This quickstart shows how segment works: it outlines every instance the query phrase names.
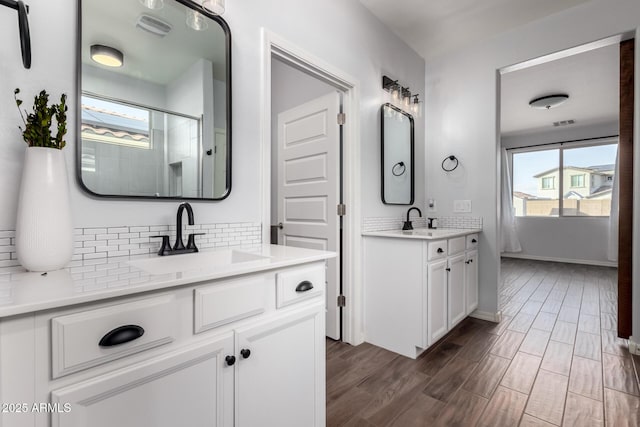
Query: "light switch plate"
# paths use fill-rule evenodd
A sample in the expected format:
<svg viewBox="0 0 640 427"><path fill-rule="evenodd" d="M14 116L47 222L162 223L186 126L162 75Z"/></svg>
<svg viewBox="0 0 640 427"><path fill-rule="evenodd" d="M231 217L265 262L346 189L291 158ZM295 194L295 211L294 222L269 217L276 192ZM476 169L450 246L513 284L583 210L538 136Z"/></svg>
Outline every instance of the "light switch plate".
<svg viewBox="0 0 640 427"><path fill-rule="evenodd" d="M456 213L471 213L472 211L472 205L471 200L454 200L454 207L453 211Z"/></svg>
<svg viewBox="0 0 640 427"><path fill-rule="evenodd" d="M428 205L427 205L429 213L430 212L436 212L437 210L436 203L435 199L429 199L428 201Z"/></svg>

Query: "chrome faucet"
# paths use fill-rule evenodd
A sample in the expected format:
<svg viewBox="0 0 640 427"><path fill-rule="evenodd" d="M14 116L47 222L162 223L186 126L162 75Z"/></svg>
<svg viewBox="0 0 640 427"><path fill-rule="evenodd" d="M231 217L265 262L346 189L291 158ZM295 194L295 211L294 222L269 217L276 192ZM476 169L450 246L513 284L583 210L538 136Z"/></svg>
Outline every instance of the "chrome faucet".
<svg viewBox="0 0 640 427"><path fill-rule="evenodd" d="M162 243L157 255L161 256L200 252L195 243L195 236L206 234L204 233L190 233L188 236L188 241L186 247L185 247L182 236L182 219L184 211L186 208L188 219L188 225L194 225L194 217L193 210L190 204L185 202L179 205L177 213L176 232L176 240L172 249L169 240L170 236L167 235L151 236L153 238L163 238Z"/></svg>
<svg viewBox="0 0 640 427"><path fill-rule="evenodd" d="M412 222L410 220L410 212L416 209L420 217L422 217L422 214L419 208L415 207L411 207L407 212L407 218L403 225L402 230L413 230Z"/></svg>

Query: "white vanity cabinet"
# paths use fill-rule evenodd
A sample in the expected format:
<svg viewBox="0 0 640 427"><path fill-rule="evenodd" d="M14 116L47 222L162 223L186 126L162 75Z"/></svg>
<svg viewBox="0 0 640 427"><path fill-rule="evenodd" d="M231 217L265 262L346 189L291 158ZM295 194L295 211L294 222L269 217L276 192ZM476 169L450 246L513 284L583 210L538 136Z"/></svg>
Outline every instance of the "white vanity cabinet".
<svg viewBox="0 0 640 427"><path fill-rule="evenodd" d="M478 254L477 250L478 234L461 232L453 237L440 240L367 235L364 240L364 262L365 340L371 343L412 358L416 357L423 351L441 338L478 307Z"/></svg>
<svg viewBox="0 0 640 427"><path fill-rule="evenodd" d="M0 414L0 427L100 427L251 426L274 425L286 427L325 426L325 337L324 328L325 262L318 261L286 268L183 286L156 292L0 319L0 402L47 403L50 409L40 412ZM115 332L115 344L105 346L105 337ZM136 327L145 332L132 339Z"/></svg>

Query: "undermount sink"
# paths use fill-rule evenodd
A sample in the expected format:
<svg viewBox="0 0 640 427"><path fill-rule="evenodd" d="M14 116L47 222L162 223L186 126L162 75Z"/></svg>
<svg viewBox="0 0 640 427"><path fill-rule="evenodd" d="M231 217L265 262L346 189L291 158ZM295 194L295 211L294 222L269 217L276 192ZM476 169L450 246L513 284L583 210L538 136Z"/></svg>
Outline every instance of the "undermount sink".
<svg viewBox="0 0 640 427"><path fill-rule="evenodd" d="M432 237L444 237L453 234L459 233L461 231L457 229L429 229L421 228L423 229L405 230L401 230L400 233L407 235L412 235Z"/></svg>
<svg viewBox="0 0 640 427"><path fill-rule="evenodd" d="M268 257L251 253L239 251L234 249L228 249L226 250L210 251L187 254L167 256L161 256L129 261L130 265L151 274L158 275L206 269L224 268L243 263L266 260Z"/></svg>

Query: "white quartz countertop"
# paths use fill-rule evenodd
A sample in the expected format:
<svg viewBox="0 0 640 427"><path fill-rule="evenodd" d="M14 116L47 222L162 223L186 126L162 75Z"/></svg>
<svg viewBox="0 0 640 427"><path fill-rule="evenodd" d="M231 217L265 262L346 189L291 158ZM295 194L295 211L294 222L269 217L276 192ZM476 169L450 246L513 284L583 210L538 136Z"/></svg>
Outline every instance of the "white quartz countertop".
<svg viewBox="0 0 640 427"><path fill-rule="evenodd" d="M435 229L419 228L412 230L391 230L385 231L365 232L361 234L364 236L383 237L392 238L411 239L436 240L445 239L479 233L483 230L479 229L453 229L439 228Z"/></svg>
<svg viewBox="0 0 640 427"><path fill-rule="evenodd" d="M202 251L198 253L160 257L155 254L147 255L98 259L75 262L68 268L43 274L28 272L19 268L0 268L0 318L95 301L184 285L270 270L333 258L337 254L330 252L272 245L264 245L247 248L228 248Z"/></svg>

